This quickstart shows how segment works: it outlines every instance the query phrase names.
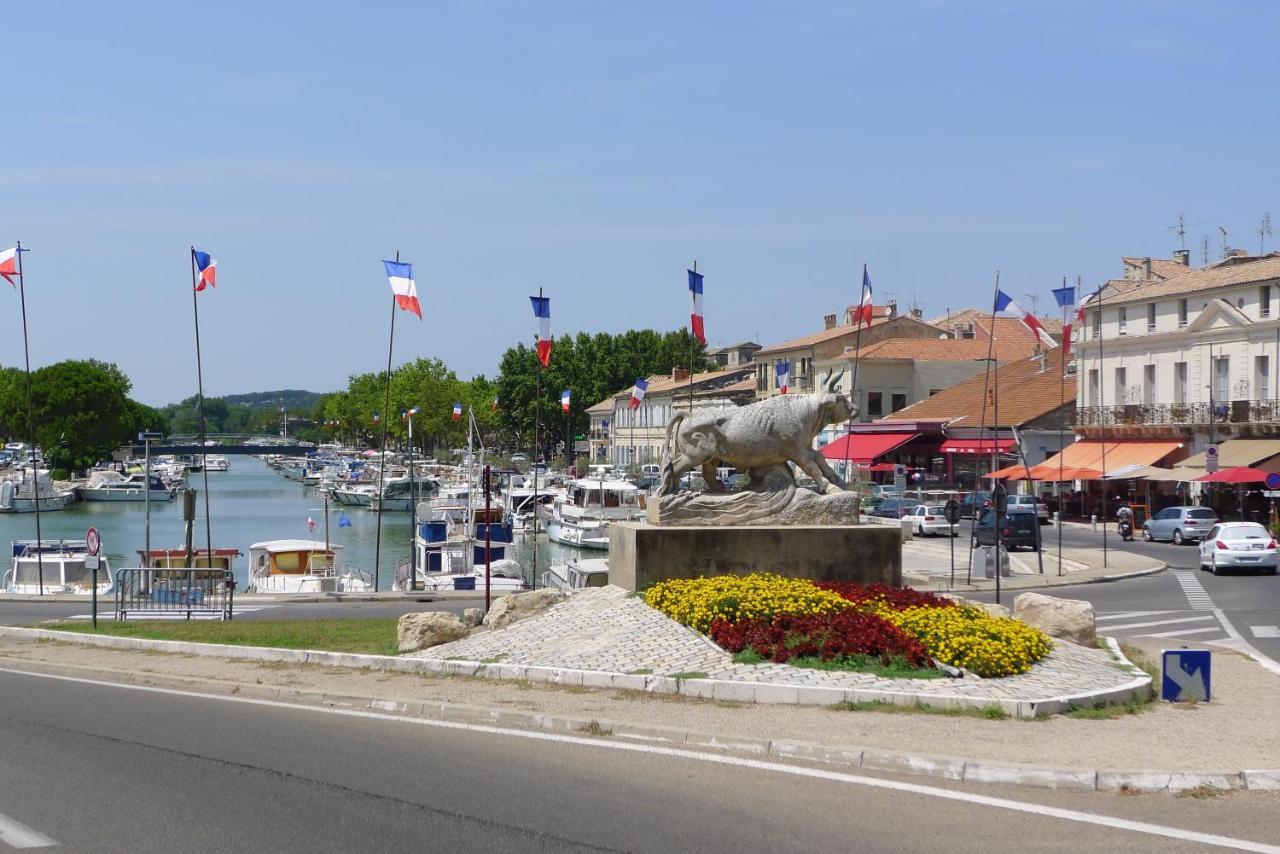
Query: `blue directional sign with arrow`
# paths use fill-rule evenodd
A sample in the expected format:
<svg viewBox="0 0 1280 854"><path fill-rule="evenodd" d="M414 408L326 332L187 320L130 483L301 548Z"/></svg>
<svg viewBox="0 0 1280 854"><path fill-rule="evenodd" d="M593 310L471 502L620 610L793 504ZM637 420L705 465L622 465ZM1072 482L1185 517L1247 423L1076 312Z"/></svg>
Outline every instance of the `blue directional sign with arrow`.
<svg viewBox="0 0 1280 854"><path fill-rule="evenodd" d="M1180 649L1182 650L1165 650L1162 654L1162 679L1161 698L1166 701L1175 702L1186 702L1190 701L1209 702L1211 695L1211 653L1207 650Z"/></svg>

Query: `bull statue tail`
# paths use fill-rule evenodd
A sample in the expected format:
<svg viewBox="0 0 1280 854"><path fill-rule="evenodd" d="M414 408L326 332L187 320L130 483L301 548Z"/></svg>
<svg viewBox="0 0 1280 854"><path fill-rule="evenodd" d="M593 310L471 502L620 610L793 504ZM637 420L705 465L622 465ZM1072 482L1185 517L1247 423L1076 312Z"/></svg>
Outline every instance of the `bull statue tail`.
<svg viewBox="0 0 1280 854"><path fill-rule="evenodd" d="M685 413L675 413L669 421L666 430L662 456L662 462L664 466L669 465L672 458L672 453L675 443L675 437L680 425L685 417Z"/></svg>

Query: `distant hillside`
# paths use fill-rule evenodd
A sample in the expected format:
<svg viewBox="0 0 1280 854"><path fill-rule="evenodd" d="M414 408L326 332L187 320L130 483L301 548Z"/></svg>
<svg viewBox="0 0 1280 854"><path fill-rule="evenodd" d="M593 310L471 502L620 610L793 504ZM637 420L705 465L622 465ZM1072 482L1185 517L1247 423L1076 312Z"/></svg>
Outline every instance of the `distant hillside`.
<svg viewBox="0 0 1280 854"><path fill-rule="evenodd" d="M268 391L223 396L221 399L229 405L242 405L252 408L269 408L278 409L281 404L290 410L310 409L322 395L312 391L289 389Z"/></svg>

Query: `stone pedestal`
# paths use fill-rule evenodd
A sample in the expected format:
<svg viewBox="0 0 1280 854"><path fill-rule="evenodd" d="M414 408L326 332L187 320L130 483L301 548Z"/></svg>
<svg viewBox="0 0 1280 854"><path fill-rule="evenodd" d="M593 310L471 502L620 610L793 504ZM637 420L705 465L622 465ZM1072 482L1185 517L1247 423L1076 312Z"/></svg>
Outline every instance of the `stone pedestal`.
<svg viewBox="0 0 1280 854"><path fill-rule="evenodd" d="M768 572L820 581L880 582L895 586L901 586L901 539L897 529L880 526L836 525L658 526L641 522L624 522L610 524L610 583L633 591L665 579L759 572Z"/></svg>

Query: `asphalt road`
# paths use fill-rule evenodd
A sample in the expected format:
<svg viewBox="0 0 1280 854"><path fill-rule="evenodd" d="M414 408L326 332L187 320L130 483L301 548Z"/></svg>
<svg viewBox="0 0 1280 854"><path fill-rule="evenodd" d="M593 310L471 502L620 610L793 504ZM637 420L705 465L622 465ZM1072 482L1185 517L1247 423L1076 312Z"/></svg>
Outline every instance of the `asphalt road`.
<svg viewBox="0 0 1280 854"><path fill-rule="evenodd" d="M1147 555L1167 564L1170 570L1154 575L1114 582L1054 588L1049 595L1087 600L1094 605L1100 631L1120 637L1147 637L1167 642L1170 646L1193 645L1230 639L1235 634L1280 665L1280 577L1241 571L1215 576L1198 568L1198 545L1176 546L1170 543L1120 542L1113 529L1108 533L1108 548ZM1102 535L1083 528L1065 528L1063 533L1064 547L1101 548ZM1056 546L1056 529L1045 528L1045 546L1051 552ZM989 602L995 597L982 595Z"/></svg>
<svg viewBox="0 0 1280 854"><path fill-rule="evenodd" d="M853 774L662 749L618 740L437 726L229 699L215 699L0 672L0 849L55 845L68 852L216 852L631 851L770 852L791 851L928 852L1053 851L1206 851L1206 839L1186 838L1189 831L1256 840L1279 852L1280 827L1272 818L1279 799L1266 792L1205 801L1158 795L1141 797L922 784L919 779ZM1116 819L1151 825L1116 827Z"/></svg>

